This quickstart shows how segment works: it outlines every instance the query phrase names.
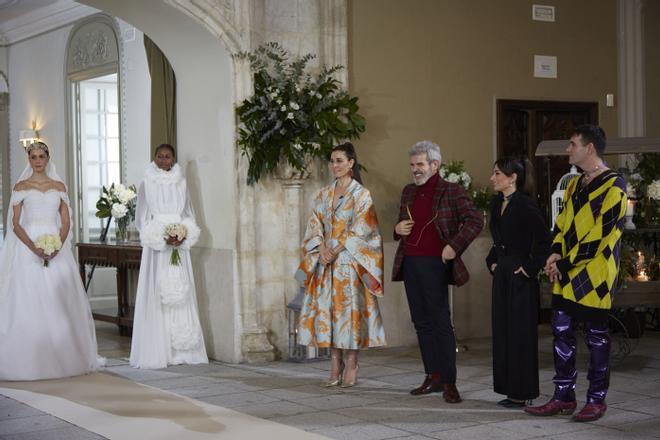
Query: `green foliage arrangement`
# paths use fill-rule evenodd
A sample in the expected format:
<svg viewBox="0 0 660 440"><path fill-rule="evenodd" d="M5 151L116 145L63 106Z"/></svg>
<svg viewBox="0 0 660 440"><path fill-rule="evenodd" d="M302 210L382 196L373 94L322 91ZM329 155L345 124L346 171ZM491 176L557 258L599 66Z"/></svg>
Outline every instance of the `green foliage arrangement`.
<svg viewBox="0 0 660 440"><path fill-rule="evenodd" d="M243 155L247 157L249 163L247 180L250 185L256 183L265 174L272 173L282 159L298 170L304 172L310 157L328 159L333 147L347 140L358 138L365 129L365 119L358 112L358 98L351 96L340 88L341 83L332 76L343 66L323 67L318 74L308 73L308 62L316 57L310 54L300 57L292 57L290 53L277 43L272 42L261 46L252 52L237 53L234 58L247 60L250 64L254 79L254 95L240 104L236 109L239 125L238 145Z"/></svg>
<svg viewBox="0 0 660 440"><path fill-rule="evenodd" d="M481 210L487 212L489 211L491 202L495 194L489 187L484 187L479 189L474 189L469 192L472 199L476 207Z"/></svg>

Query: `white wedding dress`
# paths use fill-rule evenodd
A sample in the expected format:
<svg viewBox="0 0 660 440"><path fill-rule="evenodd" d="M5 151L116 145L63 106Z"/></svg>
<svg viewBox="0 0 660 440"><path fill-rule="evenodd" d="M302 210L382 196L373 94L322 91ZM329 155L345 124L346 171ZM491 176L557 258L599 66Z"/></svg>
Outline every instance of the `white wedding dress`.
<svg viewBox="0 0 660 440"><path fill-rule="evenodd" d="M168 365L208 363L207 355L199 318L192 266L190 256L190 249L198 240L200 231L195 221L185 179L177 163L168 172L160 169L152 162L145 172L144 179L139 188L135 222L140 234L143 249L137 291L130 358L132 367L153 369L164 368ZM172 250L164 241L164 228L170 223L182 223L187 227L188 235L179 248L180 265L169 264Z"/></svg>
<svg viewBox="0 0 660 440"><path fill-rule="evenodd" d="M61 221L59 211L61 201L69 204L67 193L54 190L43 192L31 189L24 191L14 191L11 196L8 232L0 257L0 354L0 380L34 380L66 377L84 374L95 370L102 361L97 355L97 344L94 325L89 304L71 248L71 232L58 255L44 268L43 261L15 236L11 223L14 205L23 203L20 219L20 224L33 241L43 234L59 234Z"/></svg>

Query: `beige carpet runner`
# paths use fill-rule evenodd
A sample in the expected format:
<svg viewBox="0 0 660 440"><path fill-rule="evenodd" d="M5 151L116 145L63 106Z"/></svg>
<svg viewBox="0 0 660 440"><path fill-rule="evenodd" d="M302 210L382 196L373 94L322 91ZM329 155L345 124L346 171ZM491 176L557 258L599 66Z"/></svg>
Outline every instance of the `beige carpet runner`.
<svg viewBox="0 0 660 440"><path fill-rule="evenodd" d="M105 373L97 373L79 377L35 382L0 382L0 393L109 439L131 440L172 439L182 440L213 439L321 440L325 437L273 422L156 389Z"/></svg>

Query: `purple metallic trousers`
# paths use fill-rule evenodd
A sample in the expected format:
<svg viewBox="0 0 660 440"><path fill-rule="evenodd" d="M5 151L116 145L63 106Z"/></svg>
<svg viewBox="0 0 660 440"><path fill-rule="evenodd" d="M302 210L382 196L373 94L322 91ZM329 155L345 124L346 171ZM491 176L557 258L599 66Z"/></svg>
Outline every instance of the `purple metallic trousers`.
<svg viewBox="0 0 660 440"><path fill-rule="evenodd" d="M578 321L563 311L554 310L551 324L554 338L553 345L554 351L555 375L553 381L555 385L554 399L566 402L575 400L575 390L577 375L577 371L575 367L576 359L576 345L575 328ZM595 325L589 322L583 322L586 341L590 354L590 360L588 372L589 387L586 400L590 403L602 404L605 400L609 385L609 371L610 339L607 324Z"/></svg>

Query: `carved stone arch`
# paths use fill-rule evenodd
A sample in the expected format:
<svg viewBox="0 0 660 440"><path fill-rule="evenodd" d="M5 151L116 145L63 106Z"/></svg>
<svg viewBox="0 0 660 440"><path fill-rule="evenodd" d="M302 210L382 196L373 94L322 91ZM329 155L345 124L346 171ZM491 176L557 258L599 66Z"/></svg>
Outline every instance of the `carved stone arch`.
<svg viewBox="0 0 660 440"><path fill-rule="evenodd" d="M165 0L166 3L182 11L199 22L214 35L223 42L230 53L235 53L241 51L248 50L249 46L249 42L244 36L247 30L248 3L240 0L220 0L216 1L208 0Z"/></svg>
<svg viewBox="0 0 660 440"><path fill-rule="evenodd" d="M231 54L249 50L250 46L249 32L250 16L249 2L241 0L165 0L166 3L191 17L204 26L208 31L222 42L227 50ZM234 101L238 104L252 93L252 78L248 63L243 60L232 59L232 65L235 80L234 89Z"/></svg>

